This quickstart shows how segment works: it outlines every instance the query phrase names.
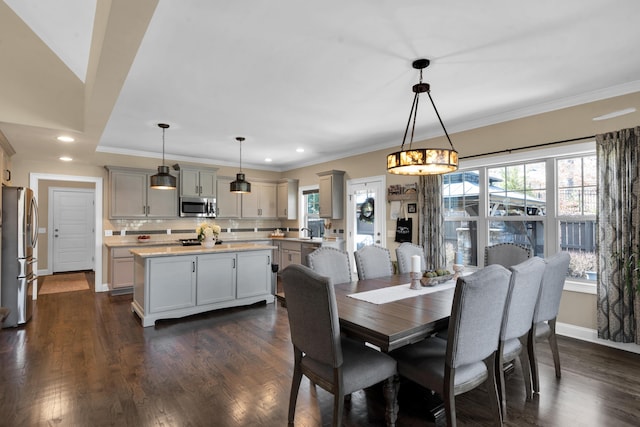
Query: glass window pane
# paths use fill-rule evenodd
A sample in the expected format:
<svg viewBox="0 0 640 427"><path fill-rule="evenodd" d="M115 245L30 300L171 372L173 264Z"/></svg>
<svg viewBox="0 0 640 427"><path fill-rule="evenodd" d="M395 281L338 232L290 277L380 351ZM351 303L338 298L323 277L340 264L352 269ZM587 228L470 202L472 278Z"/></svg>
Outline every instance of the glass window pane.
<svg viewBox="0 0 640 427"><path fill-rule="evenodd" d="M447 267L455 263L457 252L462 252L463 264L469 266L477 266L477 221L445 221L445 254Z"/></svg>
<svg viewBox="0 0 640 427"><path fill-rule="evenodd" d="M489 226L489 245L508 242L515 243L531 248L534 256L544 257L544 224L541 219L540 221L490 221Z"/></svg>
<svg viewBox="0 0 640 427"><path fill-rule="evenodd" d="M597 185L597 159L595 155L591 156L587 156L583 158L583 185L588 186L593 186Z"/></svg>
<svg viewBox="0 0 640 427"><path fill-rule="evenodd" d="M582 193L581 189L571 188L558 188L558 215L581 215L582 203Z"/></svg>
<svg viewBox="0 0 640 427"><path fill-rule="evenodd" d="M578 220L574 221L560 221L559 233L560 245L560 249L569 252L571 256L568 274L569 277L595 281L596 261L596 225L594 220L589 220L581 221Z"/></svg>
<svg viewBox="0 0 640 427"><path fill-rule="evenodd" d="M444 213L445 217L459 216L478 216L479 180L479 171L473 170L470 171L450 173L443 176L443 185Z"/></svg>
<svg viewBox="0 0 640 427"><path fill-rule="evenodd" d="M561 159L557 161L557 172L558 182L557 184L558 188L574 187L582 185L582 165L581 158L571 158L569 159Z"/></svg>
<svg viewBox="0 0 640 427"><path fill-rule="evenodd" d="M533 190L546 189L546 163L542 162L535 163L525 164L526 175L525 177L526 183L526 189L528 192Z"/></svg>

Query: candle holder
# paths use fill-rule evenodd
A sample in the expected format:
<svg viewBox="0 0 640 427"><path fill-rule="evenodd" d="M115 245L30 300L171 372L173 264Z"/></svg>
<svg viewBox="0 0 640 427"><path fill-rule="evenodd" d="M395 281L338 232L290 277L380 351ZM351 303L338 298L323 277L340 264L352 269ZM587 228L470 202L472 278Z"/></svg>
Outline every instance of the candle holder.
<svg viewBox="0 0 640 427"><path fill-rule="evenodd" d="M457 278L461 276L462 270L463 272L465 268L463 264L453 264L453 266L452 267L455 273L454 272L453 280L457 280Z"/></svg>
<svg viewBox="0 0 640 427"><path fill-rule="evenodd" d="M418 290L421 289L421 281L422 273L420 272L411 272L410 274L411 280L410 289L414 290Z"/></svg>

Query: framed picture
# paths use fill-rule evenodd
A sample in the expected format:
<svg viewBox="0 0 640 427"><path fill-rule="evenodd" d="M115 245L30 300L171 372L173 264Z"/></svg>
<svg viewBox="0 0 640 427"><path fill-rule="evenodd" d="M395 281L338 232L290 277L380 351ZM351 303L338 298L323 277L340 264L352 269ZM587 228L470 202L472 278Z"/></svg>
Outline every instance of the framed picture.
<svg viewBox="0 0 640 427"><path fill-rule="evenodd" d="M416 213L417 211L417 204L415 203L408 203L407 207L408 213Z"/></svg>

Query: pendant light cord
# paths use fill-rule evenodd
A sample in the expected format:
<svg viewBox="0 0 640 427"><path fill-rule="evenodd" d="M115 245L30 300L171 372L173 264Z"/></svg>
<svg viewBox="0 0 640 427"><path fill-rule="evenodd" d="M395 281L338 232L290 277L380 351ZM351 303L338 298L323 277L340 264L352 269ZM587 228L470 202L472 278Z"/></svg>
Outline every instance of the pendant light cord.
<svg viewBox="0 0 640 427"><path fill-rule="evenodd" d="M162 142L163 140L162 156L163 166L165 166L165 132L166 128L163 127L162 130Z"/></svg>

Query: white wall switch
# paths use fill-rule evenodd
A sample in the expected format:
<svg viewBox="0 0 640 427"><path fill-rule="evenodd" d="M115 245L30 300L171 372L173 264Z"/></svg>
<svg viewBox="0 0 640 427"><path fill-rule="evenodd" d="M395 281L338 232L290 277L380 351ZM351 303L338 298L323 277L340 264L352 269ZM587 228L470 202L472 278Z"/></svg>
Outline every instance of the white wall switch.
<svg viewBox="0 0 640 427"><path fill-rule="evenodd" d="M38 234L46 234L47 232L46 228L45 227L41 227L39 228L38 229Z"/></svg>
<svg viewBox="0 0 640 427"><path fill-rule="evenodd" d="M121 236L125 236L126 234L126 230L121 230L120 233Z"/></svg>
<svg viewBox="0 0 640 427"><path fill-rule="evenodd" d="M171 229L167 229L166 231L167 235L170 235L171 233Z"/></svg>
<svg viewBox="0 0 640 427"><path fill-rule="evenodd" d="M113 235L113 231L111 230L105 230L104 232L106 237L109 237Z"/></svg>

